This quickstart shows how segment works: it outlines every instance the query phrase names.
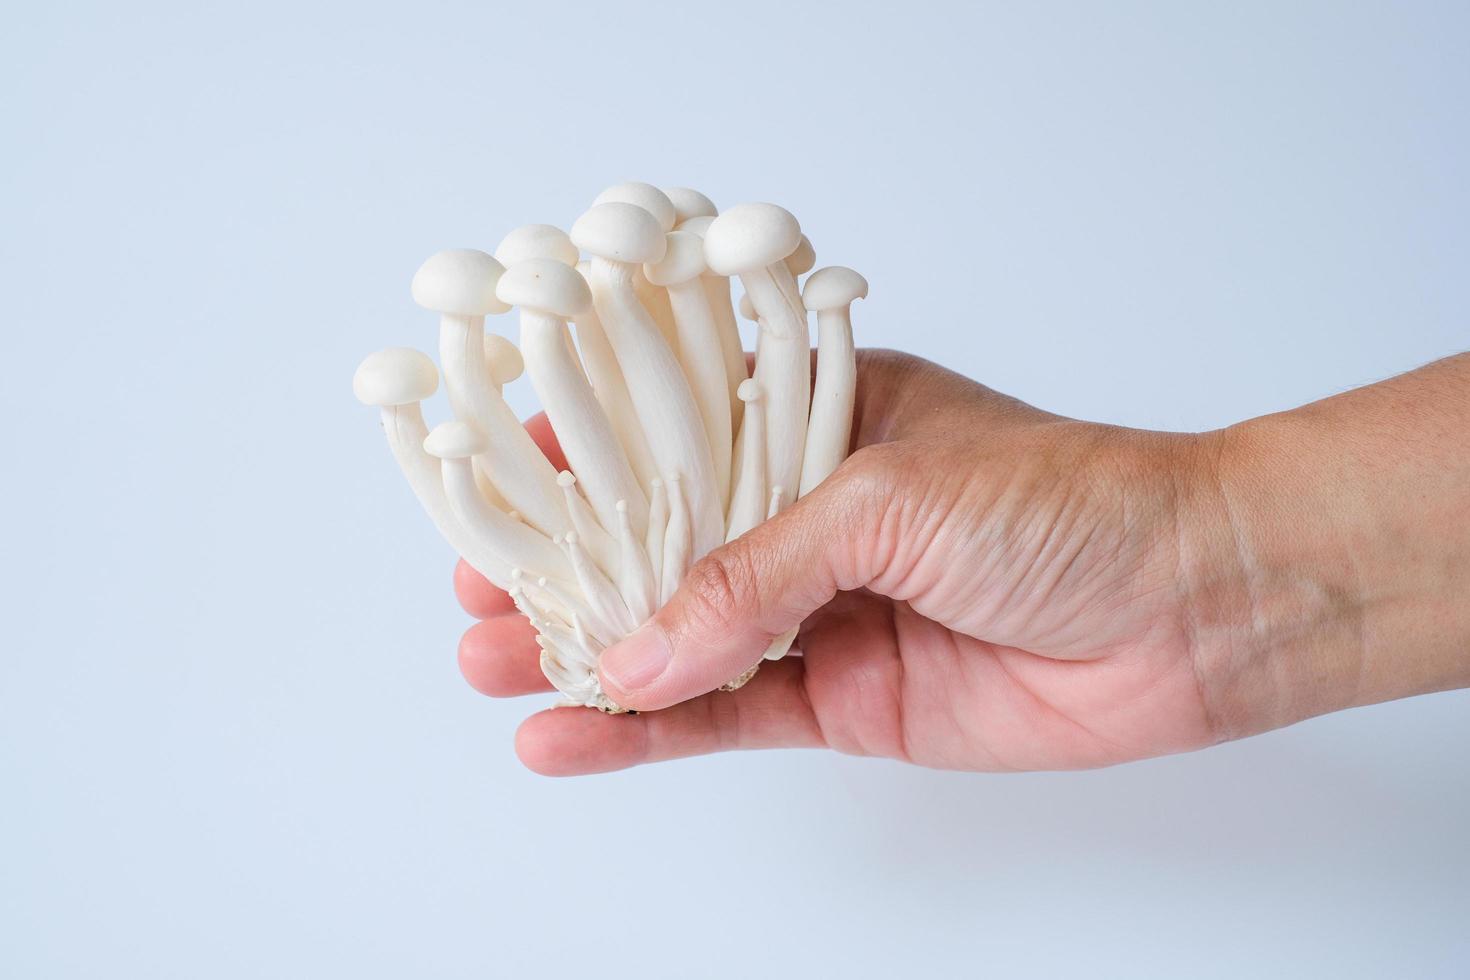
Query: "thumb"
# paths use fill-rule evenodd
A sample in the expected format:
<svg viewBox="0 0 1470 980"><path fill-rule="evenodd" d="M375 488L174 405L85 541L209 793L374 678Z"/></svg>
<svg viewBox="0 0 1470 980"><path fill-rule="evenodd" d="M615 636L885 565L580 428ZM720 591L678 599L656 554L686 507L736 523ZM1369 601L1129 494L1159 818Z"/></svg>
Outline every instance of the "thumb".
<svg viewBox="0 0 1470 980"><path fill-rule="evenodd" d="M604 691L618 705L638 710L656 710L715 690L758 662L774 638L799 625L804 618L830 600L837 591L860 588L874 579L883 559L876 544L890 468L871 464L878 454L862 450L793 506L696 562L668 603L640 628L602 653L599 670Z"/></svg>

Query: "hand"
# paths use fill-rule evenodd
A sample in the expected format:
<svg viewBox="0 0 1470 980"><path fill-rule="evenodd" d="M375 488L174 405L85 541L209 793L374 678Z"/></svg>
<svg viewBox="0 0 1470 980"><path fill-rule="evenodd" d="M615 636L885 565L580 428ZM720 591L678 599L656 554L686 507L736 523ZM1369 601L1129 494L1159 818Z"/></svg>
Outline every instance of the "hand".
<svg viewBox="0 0 1470 980"><path fill-rule="evenodd" d="M861 353L853 455L830 479L781 514L697 563L674 598L647 625L603 655L603 687L616 702L646 713L613 717L586 710L543 710L521 726L516 747L528 767L550 774L585 773L731 748L818 746L948 768L999 770L1091 767L1195 748L1350 704L1462 682L1465 659L1436 655L1409 674L1379 669L1376 649L1352 635L1370 616L1367 594L1329 588L1343 528L1319 521L1308 546L1279 547L1285 529L1306 531L1323 498L1304 471L1315 433L1269 423L1198 435L1150 433L1074 421L1041 412L919 359L888 352ZM455 583L466 610L484 619L461 642L461 667L473 686L497 697L551 689L540 676L531 629L483 579L461 564ZM709 693L756 662L771 639L800 622L800 656L763 664L755 679L735 693ZM1287 500L1255 492L1264 464L1291 491ZM531 429L551 455L557 453L542 419Z"/></svg>

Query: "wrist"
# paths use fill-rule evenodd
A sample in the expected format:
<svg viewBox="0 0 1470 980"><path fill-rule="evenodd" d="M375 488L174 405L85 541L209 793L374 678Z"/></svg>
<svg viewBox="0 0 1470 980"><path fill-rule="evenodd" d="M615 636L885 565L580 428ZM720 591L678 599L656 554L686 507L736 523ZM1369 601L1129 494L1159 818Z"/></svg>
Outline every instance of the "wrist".
<svg viewBox="0 0 1470 980"><path fill-rule="evenodd" d="M1252 734L1332 710L1470 684L1470 481L1461 464L1376 423L1369 395L1358 392L1198 437L1181 527L1181 573L1185 612L1203 694L1222 738Z"/></svg>

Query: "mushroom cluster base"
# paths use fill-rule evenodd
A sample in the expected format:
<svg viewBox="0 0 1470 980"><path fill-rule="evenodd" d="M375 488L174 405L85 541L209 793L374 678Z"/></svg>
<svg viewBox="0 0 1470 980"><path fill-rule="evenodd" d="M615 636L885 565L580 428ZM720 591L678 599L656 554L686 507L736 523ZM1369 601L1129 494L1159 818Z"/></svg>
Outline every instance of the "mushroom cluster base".
<svg viewBox="0 0 1470 980"><path fill-rule="evenodd" d="M542 671L568 704L622 712L601 690L598 663L603 650L629 634L672 597L690 567L705 554L771 518L826 479L848 455L856 377L849 305L868 291L864 277L840 265L816 270L812 245L790 212L771 204L742 204L722 212L697 191L626 182L604 190L566 232L549 224L526 225L507 234L493 253L458 248L430 256L412 279L414 300L439 317L439 366L416 348L387 348L365 358L354 377L354 393L377 409L394 459L438 531L471 566L508 594L536 629ZM503 388L524 373L537 393L568 466L557 471L504 400ZM749 371L731 298L731 277L742 282L742 311L759 326L757 355ZM420 406L438 387L441 371L454 418L429 430ZM486 317L519 310L519 344L486 329ZM772 644L764 659L786 656L797 634L793 631ZM817 368L811 369L809 311L818 314ZM755 676L759 662L723 687L733 691Z"/></svg>

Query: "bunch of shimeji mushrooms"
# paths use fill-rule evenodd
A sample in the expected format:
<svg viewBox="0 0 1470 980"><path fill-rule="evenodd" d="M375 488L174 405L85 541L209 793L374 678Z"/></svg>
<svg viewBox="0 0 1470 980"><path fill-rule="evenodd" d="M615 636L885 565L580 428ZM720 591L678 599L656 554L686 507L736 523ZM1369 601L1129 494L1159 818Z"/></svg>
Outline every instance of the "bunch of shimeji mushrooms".
<svg viewBox="0 0 1470 980"><path fill-rule="evenodd" d="M742 204L722 213L699 191L627 182L604 191L566 233L550 225L528 225L510 232L491 255L470 248L439 252L419 267L411 286L416 303L440 315L439 356L454 420L428 430L419 404L437 389L438 372L428 356L411 348L389 348L370 355L355 372L354 391L362 402L380 407L390 448L425 509L449 544L491 583L507 591L537 631L543 672L570 703L620 711L600 690L597 665L601 650L627 635L669 598L693 561L773 515L827 477L847 455L857 375L848 306L868 292L864 277L845 267L812 271L815 253L792 213L769 203ZM557 473L502 396L502 387L527 372L566 458L569 470ZM741 309L760 326L753 375L749 376L730 296L730 276L738 276L746 293ZM485 316L520 308L520 347L485 329ZM816 311L820 338L813 383L807 311ZM765 657L777 659L789 651L795 631L775 641ZM726 685L738 688L755 668Z"/></svg>

